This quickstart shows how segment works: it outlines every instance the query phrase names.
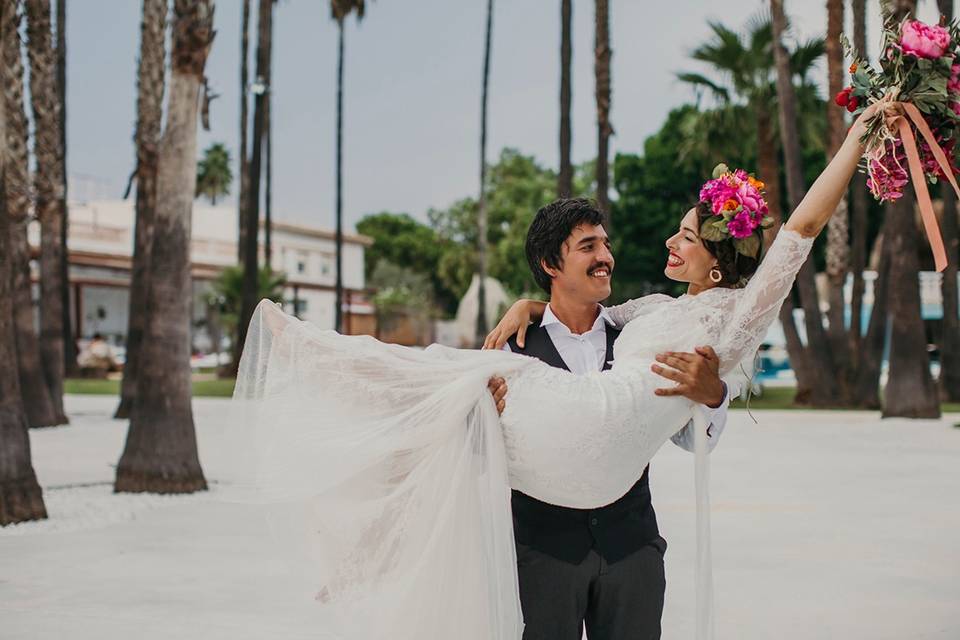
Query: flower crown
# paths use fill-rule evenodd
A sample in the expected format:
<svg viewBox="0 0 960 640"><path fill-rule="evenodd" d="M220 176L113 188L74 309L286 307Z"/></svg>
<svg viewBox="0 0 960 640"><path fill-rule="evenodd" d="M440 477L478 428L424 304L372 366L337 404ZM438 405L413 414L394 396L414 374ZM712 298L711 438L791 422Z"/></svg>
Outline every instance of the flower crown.
<svg viewBox="0 0 960 640"><path fill-rule="evenodd" d="M773 223L773 219L768 215L768 206L763 195L764 183L740 169L731 172L727 166L721 163L713 170L713 179L706 182L700 190L699 200L710 205L713 216L702 223L700 229L700 238L714 242L731 239L738 253L751 258L758 258L761 246L761 237L755 230L769 228Z"/></svg>

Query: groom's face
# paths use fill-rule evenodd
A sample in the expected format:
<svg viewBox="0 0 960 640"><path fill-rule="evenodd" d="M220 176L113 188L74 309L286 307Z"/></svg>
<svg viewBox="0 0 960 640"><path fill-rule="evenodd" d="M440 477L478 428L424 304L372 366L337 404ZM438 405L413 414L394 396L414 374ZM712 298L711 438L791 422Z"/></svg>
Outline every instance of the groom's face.
<svg viewBox="0 0 960 640"><path fill-rule="evenodd" d="M609 239L603 227L599 225L581 224L574 229L566 240L561 250L562 263L559 269L544 266L545 270L553 277L551 287L551 297L564 296L582 301L599 302L609 297L611 290L611 278L614 267L614 259L610 249Z"/></svg>

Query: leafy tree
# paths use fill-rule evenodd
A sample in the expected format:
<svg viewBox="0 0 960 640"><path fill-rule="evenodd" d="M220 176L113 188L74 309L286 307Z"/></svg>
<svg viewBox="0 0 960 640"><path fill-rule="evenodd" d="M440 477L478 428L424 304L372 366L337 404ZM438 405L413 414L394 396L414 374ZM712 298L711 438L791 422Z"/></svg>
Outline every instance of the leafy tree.
<svg viewBox="0 0 960 640"><path fill-rule="evenodd" d="M215 205L217 198L229 194L233 178L230 153L222 143L214 143L205 150L203 158L198 162L197 173L196 197L203 196L210 200L211 204Z"/></svg>
<svg viewBox="0 0 960 640"><path fill-rule="evenodd" d="M209 303L219 309L220 317L223 327L235 341L237 337L238 324L242 306L244 269L242 265L236 265L225 268L213 283L213 290L208 299ZM278 303L283 303L283 293L286 282L285 274L273 271L266 267L261 267L258 274L258 285L257 296L258 300L266 298Z"/></svg>

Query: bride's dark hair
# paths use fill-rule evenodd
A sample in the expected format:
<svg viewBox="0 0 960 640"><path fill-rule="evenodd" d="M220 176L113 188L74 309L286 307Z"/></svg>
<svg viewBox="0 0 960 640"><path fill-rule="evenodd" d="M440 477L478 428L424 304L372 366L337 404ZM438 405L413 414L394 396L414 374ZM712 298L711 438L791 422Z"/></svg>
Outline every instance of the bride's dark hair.
<svg viewBox="0 0 960 640"><path fill-rule="evenodd" d="M753 233L758 235L761 240L757 255L752 257L744 255L737 250L731 238L718 241L712 241L700 238L706 248L718 260L718 267L723 277L719 286L732 288L742 286L757 269L760 262L763 243L762 229L758 227ZM695 207L698 217L698 224L702 226L704 222L715 218L709 203L701 201Z"/></svg>

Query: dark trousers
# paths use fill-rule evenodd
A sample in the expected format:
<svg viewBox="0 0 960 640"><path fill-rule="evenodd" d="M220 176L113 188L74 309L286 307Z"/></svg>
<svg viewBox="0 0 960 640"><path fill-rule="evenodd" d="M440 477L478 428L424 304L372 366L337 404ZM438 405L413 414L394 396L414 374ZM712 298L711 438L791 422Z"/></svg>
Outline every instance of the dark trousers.
<svg viewBox="0 0 960 640"><path fill-rule="evenodd" d="M610 565L594 548L578 566L562 561L522 544L517 544L519 588L525 627L522 640L581 640L585 625L588 640L659 640L665 588L664 563L665 541L659 537L648 545Z"/></svg>

